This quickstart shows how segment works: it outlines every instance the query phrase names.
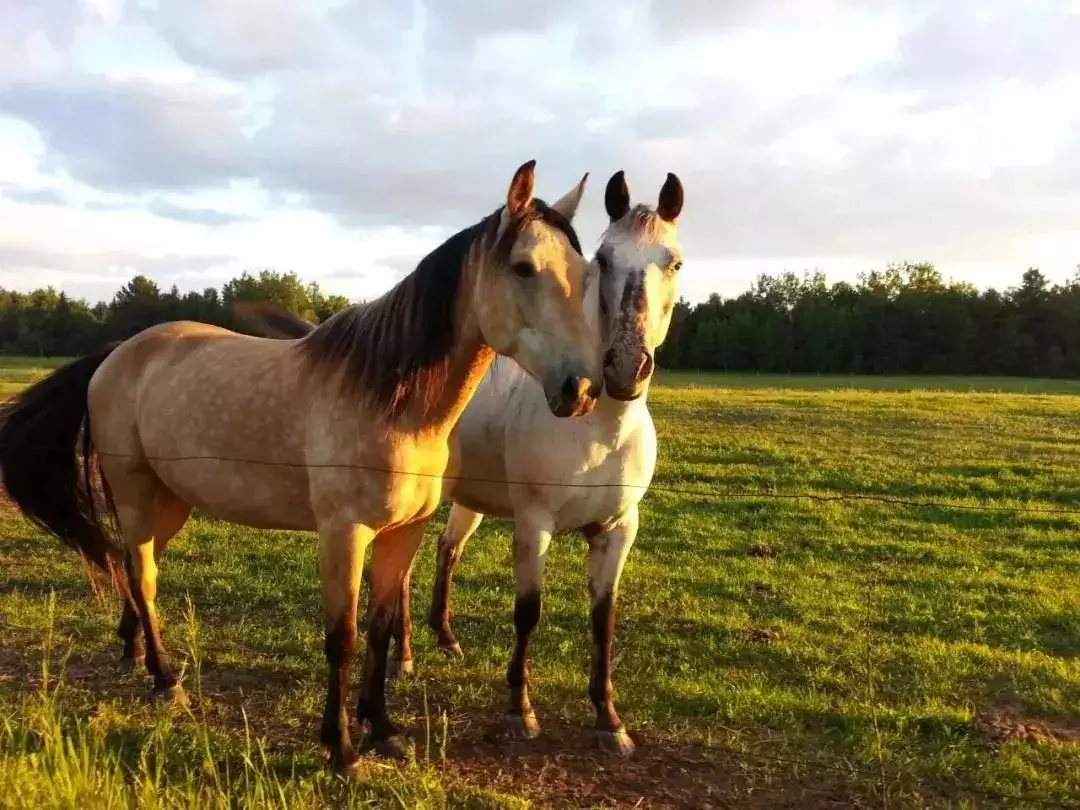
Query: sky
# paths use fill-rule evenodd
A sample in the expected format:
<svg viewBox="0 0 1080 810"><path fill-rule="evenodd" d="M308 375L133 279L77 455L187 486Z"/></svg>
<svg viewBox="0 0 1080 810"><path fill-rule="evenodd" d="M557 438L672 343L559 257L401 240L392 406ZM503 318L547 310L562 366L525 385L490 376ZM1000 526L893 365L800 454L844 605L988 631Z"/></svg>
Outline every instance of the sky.
<svg viewBox="0 0 1080 810"><path fill-rule="evenodd" d="M0 0L0 286L24 290L49 284L92 301L107 299L136 272L184 291L218 285L246 269L294 271L329 292L369 300L387 290L443 239L502 205L514 170L536 158L537 194L552 202L589 172L589 185L575 224L590 255L604 228L603 189L613 171L624 169L634 201L653 204L668 171L679 175L686 193L679 233L685 256L680 293L691 301L744 291L758 274L819 269L834 281L895 261L932 261L947 277L1001 289L1018 284L1024 268L1037 265L1055 282L1071 277L1080 258L1080 0L552 0L529 4L482 0Z"/></svg>

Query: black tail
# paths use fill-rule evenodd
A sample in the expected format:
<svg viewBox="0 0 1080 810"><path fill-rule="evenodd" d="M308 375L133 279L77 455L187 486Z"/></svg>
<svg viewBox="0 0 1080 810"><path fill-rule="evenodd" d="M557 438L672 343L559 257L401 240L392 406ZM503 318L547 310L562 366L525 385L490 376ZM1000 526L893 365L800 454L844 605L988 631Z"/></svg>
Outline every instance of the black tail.
<svg viewBox="0 0 1080 810"><path fill-rule="evenodd" d="M274 338L303 338L315 329L314 325L294 314L280 307L274 305L254 302L235 302L232 307L234 316L255 328L264 336Z"/></svg>
<svg viewBox="0 0 1080 810"><path fill-rule="evenodd" d="M97 353L77 360L61 368L0 407L0 471L4 488L27 519L80 553L104 570L111 570L110 558L120 556L97 505L92 477L88 393L89 383L96 370L115 348L114 344ZM108 510L113 511L107 487L102 479L103 496ZM81 428L83 432L81 465L79 439Z"/></svg>

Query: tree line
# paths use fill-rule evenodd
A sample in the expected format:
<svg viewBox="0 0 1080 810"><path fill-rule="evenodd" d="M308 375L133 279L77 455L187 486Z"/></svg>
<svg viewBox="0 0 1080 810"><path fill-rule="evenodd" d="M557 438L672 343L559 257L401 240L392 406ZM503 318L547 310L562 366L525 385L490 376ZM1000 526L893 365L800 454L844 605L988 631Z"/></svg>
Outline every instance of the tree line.
<svg viewBox="0 0 1080 810"><path fill-rule="evenodd" d="M323 294L316 283L304 284L297 274L265 270L253 275L247 272L223 285L220 291L213 287L181 294L175 286L164 293L153 280L141 275L136 276L119 290L111 301L91 305L50 288L21 293L0 288L0 354L24 356L76 356L89 353L109 341L125 339L152 325L173 320L193 320L243 331L252 331L233 315L232 304L244 301L273 303L316 323L351 304L346 297Z"/></svg>
<svg viewBox="0 0 1080 810"><path fill-rule="evenodd" d="M932 265L906 263L859 275L856 283L839 282L828 285L822 273L760 277L751 290L728 300L716 294L695 307L681 301L675 309L668 340L657 355L661 367L742 372L849 374L922 374L1080 377L1080 268L1065 285L1051 284L1039 269L1027 269L1018 287L1002 291L991 289L980 291L967 282L946 282Z"/></svg>
<svg viewBox="0 0 1080 810"><path fill-rule="evenodd" d="M827 283L822 273L763 276L745 293L728 299L716 294L697 306L680 299L674 310L668 339L657 354L660 367L738 372L852 374L927 374L1080 377L1080 268L1067 284L1051 284L1038 269L1028 269L1015 289L980 291L966 282L946 282L932 265L905 263L861 274L855 283ZM351 303L343 297L323 294L317 284L304 284L296 274L264 270L254 275L246 272L221 287L180 294L175 287L163 293L151 279L137 275L108 302L91 305L49 288L24 294L0 289L0 355L73 356L88 353L107 341L126 338L155 323L186 318L248 332L248 327L234 318L231 304L240 301L271 302L317 323Z"/></svg>

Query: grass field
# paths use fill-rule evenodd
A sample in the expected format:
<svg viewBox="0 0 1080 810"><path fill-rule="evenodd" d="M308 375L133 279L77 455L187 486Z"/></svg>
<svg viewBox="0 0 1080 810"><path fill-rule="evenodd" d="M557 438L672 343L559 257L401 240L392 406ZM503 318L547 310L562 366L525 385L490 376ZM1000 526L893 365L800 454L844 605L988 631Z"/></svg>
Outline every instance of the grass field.
<svg viewBox="0 0 1080 810"><path fill-rule="evenodd" d="M531 743L497 743L487 733L503 706L505 668L512 646L510 524L489 519L469 546L455 581L455 628L467 654L463 662L444 661L423 624L433 572L433 540L446 514L437 514L415 574L417 677L391 687L392 710L412 729L417 762L402 767L371 760L369 781L345 787L323 773L316 741L324 687L319 590L313 536L193 521L171 546L162 566L161 595L167 644L184 663L194 713L185 715L148 705L149 677L117 675L116 600L93 595L76 555L37 534L9 511L0 516L0 807L416 806L492 807L589 805L717 807L1080 807L1080 514L989 512L981 506L1080 510L1080 398L1077 383L1002 380L714 376L668 373L649 398L661 438L661 465L645 504L643 527L623 578L616 640L615 701L639 748L628 762L613 760L591 750L586 684L590 654L583 541L556 538L547 567L544 612L532 653L533 700L545 735ZM10 362L0 376L1 397L43 372L32 363ZM780 497L795 494L862 495L938 504L924 508L867 500L828 501Z"/></svg>

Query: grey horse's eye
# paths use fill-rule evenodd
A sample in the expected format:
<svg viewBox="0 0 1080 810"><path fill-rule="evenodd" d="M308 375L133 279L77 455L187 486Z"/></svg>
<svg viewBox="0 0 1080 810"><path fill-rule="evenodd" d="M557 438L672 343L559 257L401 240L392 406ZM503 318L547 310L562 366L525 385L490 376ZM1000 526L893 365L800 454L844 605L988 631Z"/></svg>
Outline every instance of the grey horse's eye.
<svg viewBox="0 0 1080 810"><path fill-rule="evenodd" d="M512 271L518 276L522 278L530 278L537 274L535 267L531 262L523 261L517 261L511 267Z"/></svg>
<svg viewBox="0 0 1080 810"><path fill-rule="evenodd" d="M606 272L609 268L609 262L607 256L603 254L597 254L596 259L597 264L599 268L602 272Z"/></svg>

